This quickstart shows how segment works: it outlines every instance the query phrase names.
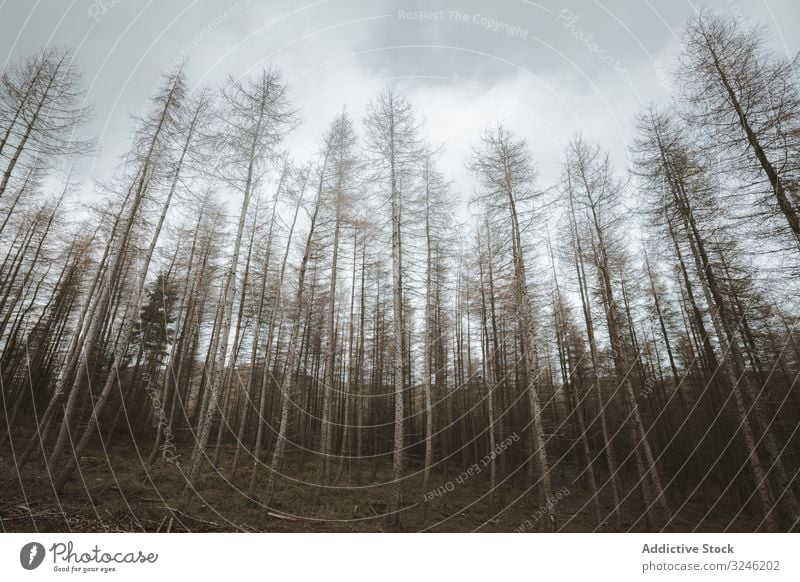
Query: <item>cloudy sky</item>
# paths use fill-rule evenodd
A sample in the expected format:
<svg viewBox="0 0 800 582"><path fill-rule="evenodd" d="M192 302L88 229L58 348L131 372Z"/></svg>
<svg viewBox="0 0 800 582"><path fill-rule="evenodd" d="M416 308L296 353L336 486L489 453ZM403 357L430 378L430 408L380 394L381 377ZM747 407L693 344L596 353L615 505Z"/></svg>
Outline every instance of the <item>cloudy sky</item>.
<svg viewBox="0 0 800 582"><path fill-rule="evenodd" d="M158 82L161 71L183 57L187 57L190 86L220 85L228 74L239 78L269 64L282 68L293 102L305 121L291 141L294 152L311 152L322 129L343 106L359 117L366 102L390 81L404 90L427 121L426 129L433 144L445 144L443 167L465 196L473 186L462 164L485 125L504 120L529 140L545 185L556 180L561 149L575 131L604 142L618 165L623 166L632 117L642 105L667 99L683 23L701 5L694 0L536 1L374 0L241 0L232 3L207 0L0 0L0 55L5 64L50 45L72 46L89 88L88 101L96 107L91 129L102 145L85 172L94 177L106 176L127 146L132 127L130 114L139 110ZM766 25L774 51L794 55L800 48L800 0L717 0L705 3L717 11Z"/></svg>

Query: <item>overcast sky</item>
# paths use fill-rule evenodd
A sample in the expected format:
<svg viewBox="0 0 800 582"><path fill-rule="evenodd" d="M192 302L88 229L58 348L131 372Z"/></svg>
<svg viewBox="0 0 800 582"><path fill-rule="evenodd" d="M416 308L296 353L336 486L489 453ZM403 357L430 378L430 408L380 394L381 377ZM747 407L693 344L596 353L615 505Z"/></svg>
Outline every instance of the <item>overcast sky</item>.
<svg viewBox="0 0 800 582"><path fill-rule="evenodd" d="M101 148L85 170L93 177L106 177L128 144L132 128L130 114L139 110L156 85L162 70L185 55L190 86L219 85L228 74L238 78L269 64L279 66L290 86L291 99L305 121L292 140L294 152L309 153L322 130L343 106L360 118L365 103L388 82L396 82L427 120L426 130L433 144L446 144L442 167L466 197L473 185L462 165L485 125L501 120L515 128L530 142L545 186L556 180L561 149L577 130L604 143L622 168L633 115L643 104L666 99L683 23L701 4L686 0L643 0L554 2L549 0L459 1L319 0L313 1L243 0L228 2L205 0L0 0L0 55L7 63L52 44L73 47L89 88L88 101L96 107L91 132L100 139ZM774 50L794 55L800 47L800 0L718 0L706 3L717 11L766 25Z"/></svg>

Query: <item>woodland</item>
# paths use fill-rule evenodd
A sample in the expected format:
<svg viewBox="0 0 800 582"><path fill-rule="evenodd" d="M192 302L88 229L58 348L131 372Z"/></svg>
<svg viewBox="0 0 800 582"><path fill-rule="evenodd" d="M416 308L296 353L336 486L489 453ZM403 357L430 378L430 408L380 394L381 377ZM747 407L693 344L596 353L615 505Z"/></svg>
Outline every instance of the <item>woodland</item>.
<svg viewBox="0 0 800 582"><path fill-rule="evenodd" d="M319 137L314 157L298 160L286 143L302 121L282 72L272 66L219 87L189 89L183 66L168 70L133 121L128 148L112 175L85 177L69 170L99 147L85 129L92 114L80 68L69 48L49 48L7 65L0 86L0 522L1 531L608 531L714 531L783 532L800 530L800 338L796 333L800 310L800 60L773 52L764 29L703 10L686 22L670 102L637 110L627 167L615 167L604 145L580 135L565 136L557 181L543 184L531 145L537 138L491 118L464 162L475 188L460 193L440 167L441 146L423 138L424 117L397 85L380 89L364 111L342 110Z"/></svg>

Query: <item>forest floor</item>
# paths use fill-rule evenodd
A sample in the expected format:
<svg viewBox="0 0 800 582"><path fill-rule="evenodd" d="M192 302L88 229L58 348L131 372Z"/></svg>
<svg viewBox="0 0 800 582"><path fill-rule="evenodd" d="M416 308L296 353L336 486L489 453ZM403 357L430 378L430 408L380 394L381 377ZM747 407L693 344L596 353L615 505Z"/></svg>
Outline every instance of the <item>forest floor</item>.
<svg viewBox="0 0 800 582"><path fill-rule="evenodd" d="M423 531L438 532L525 532L550 531L538 494L523 487L521 472L498 487L493 510L489 498L489 469L457 481L462 469L455 460L450 463L448 478L432 473L429 489L440 494L422 492L422 472L411 467L402 483L402 508L399 526L388 527L386 518L390 497L391 465L363 467L361 483L344 467L335 486L323 488L316 487L318 468L309 462L302 463L300 455L290 455L284 464L284 477L276 480L275 494L269 509L260 500L266 487L268 468L261 467L253 498L246 496L252 461L242 463L236 479L229 478L235 447L226 444L220 452L219 471L207 462L198 487L199 493L184 511L171 511L179 507L185 480L180 468L161 459L152 466L145 465L149 447L111 447L105 452L99 445L81 458L80 469L57 497L42 462L30 462L21 472L17 471L9 444L0 448L0 525L5 532L204 531L337 532ZM673 502L673 509L679 510L664 531L753 531L758 523L747 510L739 511L740 503L715 496L713 512L698 494L686 502ZM590 494L582 483L573 483L575 472L561 465L553 474L554 512L559 530L569 532L591 532L598 528ZM643 531L662 530L663 520L653 528L642 517L642 507L635 492L623 504L620 528L612 518L598 531ZM613 508L604 498L603 516ZM623 492L634 484L625 482ZM340 472L334 464L332 474Z"/></svg>

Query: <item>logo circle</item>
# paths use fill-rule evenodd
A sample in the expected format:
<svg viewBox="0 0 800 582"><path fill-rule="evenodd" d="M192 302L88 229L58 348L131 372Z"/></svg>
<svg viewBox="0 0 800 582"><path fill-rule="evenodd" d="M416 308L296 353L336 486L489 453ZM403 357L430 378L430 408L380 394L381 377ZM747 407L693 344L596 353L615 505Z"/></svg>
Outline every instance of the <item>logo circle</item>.
<svg viewBox="0 0 800 582"><path fill-rule="evenodd" d="M43 545L37 542L30 542L23 546L20 552L20 562L23 568L27 570L33 570L40 566L45 557L45 549Z"/></svg>

